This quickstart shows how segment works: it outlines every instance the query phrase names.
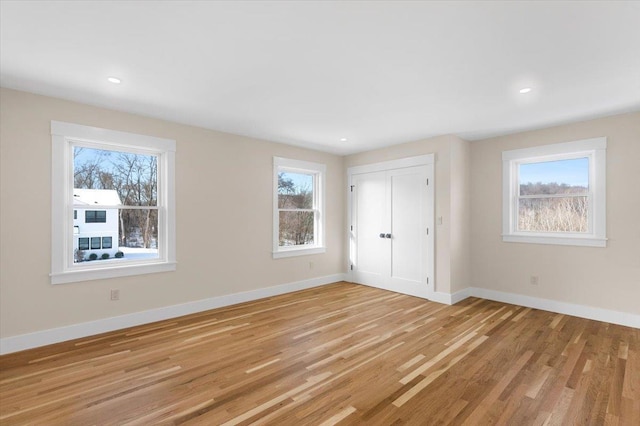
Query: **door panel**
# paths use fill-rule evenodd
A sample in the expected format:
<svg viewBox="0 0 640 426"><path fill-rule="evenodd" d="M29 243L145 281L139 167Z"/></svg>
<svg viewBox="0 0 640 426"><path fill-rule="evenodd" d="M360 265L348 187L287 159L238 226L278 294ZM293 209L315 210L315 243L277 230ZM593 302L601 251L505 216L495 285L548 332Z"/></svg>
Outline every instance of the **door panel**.
<svg viewBox="0 0 640 426"><path fill-rule="evenodd" d="M390 172L391 204L391 226L392 232L391 247L391 267L390 276L393 284L400 286L413 286L417 292L422 282L422 267L423 241L426 230L423 224L423 203L426 180L424 170L421 166Z"/></svg>
<svg viewBox="0 0 640 426"><path fill-rule="evenodd" d="M386 172L375 172L355 176L352 182L355 186L353 197L353 213L355 226L354 235L357 242L355 261L357 275L359 280L371 280L375 283L380 283L383 275L388 275L388 267L389 245L386 239L380 238L378 234L390 231L385 223L387 219L386 206Z"/></svg>

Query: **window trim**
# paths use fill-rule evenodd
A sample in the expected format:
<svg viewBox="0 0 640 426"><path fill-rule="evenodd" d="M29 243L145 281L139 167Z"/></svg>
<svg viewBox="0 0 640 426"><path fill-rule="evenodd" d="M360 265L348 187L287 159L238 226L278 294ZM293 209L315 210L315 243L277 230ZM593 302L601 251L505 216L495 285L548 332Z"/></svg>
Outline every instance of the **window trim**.
<svg viewBox="0 0 640 426"><path fill-rule="evenodd" d="M272 254L274 259L287 257L316 254L322 253L326 252L325 237L325 195L326 165L318 163L279 157L273 157L273 241ZM279 219L278 196L278 172L285 171L312 174L314 175L314 200L317 220L315 220L314 231L314 238L315 244L308 246L291 246L281 247L279 244Z"/></svg>
<svg viewBox="0 0 640 426"><path fill-rule="evenodd" d="M606 247L606 153L607 141L606 137L595 138L507 151L503 151L502 155L503 165L503 207L502 218L503 224L502 236L503 242L531 243L597 247ZM517 231L518 210L518 165L526 163L553 161L589 157L589 231L586 233Z"/></svg>
<svg viewBox="0 0 640 426"><path fill-rule="evenodd" d="M57 121L51 121L52 151L52 216L51 283L58 284L135 275L176 270L175 199L175 157L176 145L175 140L167 139ZM73 179L73 146L79 143L84 146L115 150L123 150L156 155L158 159L158 214L159 218L158 231L159 249L158 258L139 261L124 261L116 263L86 262L81 265L73 264Z"/></svg>

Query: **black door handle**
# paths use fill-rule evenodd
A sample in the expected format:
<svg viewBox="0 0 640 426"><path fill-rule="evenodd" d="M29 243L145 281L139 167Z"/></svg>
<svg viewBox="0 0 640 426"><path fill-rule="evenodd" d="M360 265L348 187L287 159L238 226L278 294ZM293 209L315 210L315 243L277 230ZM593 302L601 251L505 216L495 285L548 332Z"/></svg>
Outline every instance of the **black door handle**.
<svg viewBox="0 0 640 426"><path fill-rule="evenodd" d="M388 233L385 235L385 239L386 238L390 239L392 236L390 233Z"/></svg>
<svg viewBox="0 0 640 426"><path fill-rule="evenodd" d="M384 233L380 233L379 236L381 238L385 238L385 234Z"/></svg>

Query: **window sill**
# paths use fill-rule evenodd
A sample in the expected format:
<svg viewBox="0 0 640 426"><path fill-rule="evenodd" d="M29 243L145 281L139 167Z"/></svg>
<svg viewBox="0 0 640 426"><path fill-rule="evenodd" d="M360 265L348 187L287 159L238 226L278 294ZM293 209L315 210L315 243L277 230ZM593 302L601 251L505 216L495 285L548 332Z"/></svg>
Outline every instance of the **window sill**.
<svg viewBox="0 0 640 426"><path fill-rule="evenodd" d="M607 239L590 236L588 237L581 237L577 236L573 237L538 235L522 235L510 234L502 236L503 242L528 243L536 244L559 245L594 247L606 247Z"/></svg>
<svg viewBox="0 0 640 426"><path fill-rule="evenodd" d="M50 274L51 280L51 284L60 284L93 280L114 278L127 276L174 271L176 270L176 262L160 262L156 263L152 263L128 265L120 265L116 267L111 267L96 269L73 270L69 271L54 273Z"/></svg>
<svg viewBox="0 0 640 426"><path fill-rule="evenodd" d="M298 256L318 254L327 252L325 247L313 247L311 248L303 248L287 249L275 252L273 252L273 259L281 258Z"/></svg>

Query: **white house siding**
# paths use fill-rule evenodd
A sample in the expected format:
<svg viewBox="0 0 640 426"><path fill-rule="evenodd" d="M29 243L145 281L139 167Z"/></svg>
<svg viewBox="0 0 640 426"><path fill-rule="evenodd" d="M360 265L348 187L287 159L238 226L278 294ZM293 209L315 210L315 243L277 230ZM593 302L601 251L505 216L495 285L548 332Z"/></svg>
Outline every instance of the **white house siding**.
<svg viewBox="0 0 640 426"><path fill-rule="evenodd" d="M88 238L89 248L83 250L85 260L94 252L100 259L104 253L108 253L110 257L114 257L118 250L119 219L118 212L118 208L105 208L93 207L93 205L121 205L120 200L115 190L78 189L74 187L74 219L73 223L74 227L74 255L80 247L80 240L83 238ZM86 211L105 211L106 222L86 222ZM102 245L105 237L111 237L111 248L103 248ZM92 238L100 238L100 248L92 248Z"/></svg>

